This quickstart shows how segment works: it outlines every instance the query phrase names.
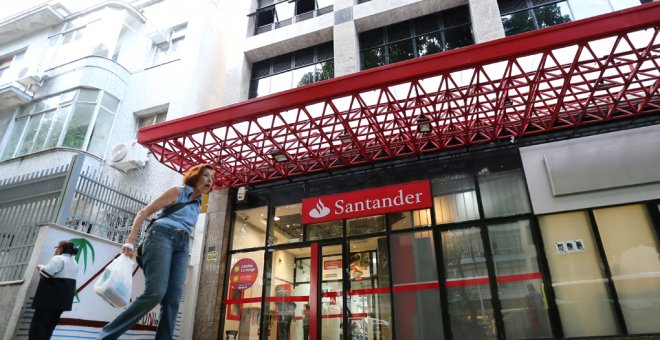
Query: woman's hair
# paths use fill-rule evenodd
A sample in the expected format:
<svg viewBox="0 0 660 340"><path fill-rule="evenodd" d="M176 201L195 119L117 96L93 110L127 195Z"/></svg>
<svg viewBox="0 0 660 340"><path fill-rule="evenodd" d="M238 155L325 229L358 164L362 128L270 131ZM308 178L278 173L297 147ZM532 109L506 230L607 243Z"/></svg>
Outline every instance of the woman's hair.
<svg viewBox="0 0 660 340"><path fill-rule="evenodd" d="M183 184L188 186L192 186L196 185L202 172L206 169L209 169L215 172L214 167L210 164L200 164L194 166L190 168L184 173Z"/></svg>
<svg viewBox="0 0 660 340"><path fill-rule="evenodd" d="M58 247L62 249L62 254L66 254L75 255L78 253L78 249L75 245L75 244L69 241L63 240L58 243Z"/></svg>

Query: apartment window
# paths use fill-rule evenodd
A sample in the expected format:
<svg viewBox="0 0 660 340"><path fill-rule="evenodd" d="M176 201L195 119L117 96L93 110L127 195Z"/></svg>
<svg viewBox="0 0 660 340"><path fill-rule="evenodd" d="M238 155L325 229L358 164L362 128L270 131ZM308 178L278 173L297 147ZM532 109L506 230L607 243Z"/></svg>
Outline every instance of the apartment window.
<svg viewBox="0 0 660 340"><path fill-rule="evenodd" d="M87 151L101 157L105 151L114 120L119 104L119 100L106 92L96 89L77 89L40 100L29 104L21 108L14 122L8 137L2 156L3 160L21 156L47 149L57 147L67 147Z"/></svg>
<svg viewBox="0 0 660 340"><path fill-rule="evenodd" d="M308 48L255 63L253 65L249 97L254 98L314 83L323 80L334 78L333 44L330 42L323 44Z"/></svg>
<svg viewBox="0 0 660 340"><path fill-rule="evenodd" d="M138 39L142 24L142 18L137 17L131 12L119 6L113 5L106 7L101 7L85 15L76 17L56 27L56 33L49 37L47 48L42 59L42 64L44 69L55 67L78 59L90 56L98 56L112 59L128 69L132 69L138 66L142 67L145 59L135 58L137 45L133 43Z"/></svg>
<svg viewBox="0 0 660 340"><path fill-rule="evenodd" d="M138 129L149 126L161 123L165 121L167 116L167 112L159 112L161 113L152 114L145 116L139 117L137 127Z"/></svg>
<svg viewBox="0 0 660 340"><path fill-rule="evenodd" d="M360 43L361 68L364 70L453 49L474 44L468 6L460 6L451 9L403 22L361 33L359 37Z"/></svg>
<svg viewBox="0 0 660 340"><path fill-rule="evenodd" d="M258 10L250 15L255 23L255 35L292 24L293 23L303 21L324 14L332 12L333 8L333 0L281 0L277 1L269 0L260 0L258 3Z"/></svg>
<svg viewBox="0 0 660 340"><path fill-rule="evenodd" d="M635 6L645 2L644 0L607 0L595 1L573 0L558 1L554 0L498 0L499 7L506 36L533 30L594 16L618 10Z"/></svg>
<svg viewBox="0 0 660 340"><path fill-rule="evenodd" d="M0 80L2 80L3 76L10 67L14 66L14 67L19 64L22 59L24 55L24 51L22 51L11 55L0 58ZM5 82L4 81L0 81L0 84Z"/></svg>
<svg viewBox="0 0 660 340"><path fill-rule="evenodd" d="M150 64L153 66L169 62L180 58L180 49L185 37L186 26L182 26L171 30L166 33L165 41L161 42L154 42L153 49L153 56Z"/></svg>

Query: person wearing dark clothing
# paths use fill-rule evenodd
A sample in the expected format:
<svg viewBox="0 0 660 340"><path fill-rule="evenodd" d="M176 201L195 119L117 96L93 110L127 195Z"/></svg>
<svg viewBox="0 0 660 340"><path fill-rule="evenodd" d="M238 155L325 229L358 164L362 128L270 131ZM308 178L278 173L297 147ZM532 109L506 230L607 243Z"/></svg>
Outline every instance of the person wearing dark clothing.
<svg viewBox="0 0 660 340"><path fill-rule="evenodd" d="M308 340L309 338L310 315L310 308L309 304L305 304L303 312L303 340Z"/></svg>
<svg viewBox="0 0 660 340"><path fill-rule="evenodd" d="M55 248L55 255L46 265L38 264L37 267L41 277L32 303L32 307L35 311L31 322L28 336L30 340L45 340L50 339L54 330L60 319L61 314L65 311L71 311L76 289L76 278L78 270L78 266L73 256L77 254L78 250L72 242L68 241L60 241Z"/></svg>
<svg viewBox="0 0 660 340"><path fill-rule="evenodd" d="M290 340L290 326L295 314L295 303L291 302L283 302L278 305L279 318L278 321L277 340Z"/></svg>

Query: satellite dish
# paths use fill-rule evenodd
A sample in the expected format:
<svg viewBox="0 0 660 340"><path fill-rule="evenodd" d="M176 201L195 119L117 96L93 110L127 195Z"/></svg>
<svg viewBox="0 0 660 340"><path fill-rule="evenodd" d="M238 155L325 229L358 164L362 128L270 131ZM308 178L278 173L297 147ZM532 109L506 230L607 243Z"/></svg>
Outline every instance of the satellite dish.
<svg viewBox="0 0 660 340"><path fill-rule="evenodd" d="M114 147L112 151L111 160L114 162L118 162L122 160L127 155L129 151L129 147L124 143L120 143Z"/></svg>

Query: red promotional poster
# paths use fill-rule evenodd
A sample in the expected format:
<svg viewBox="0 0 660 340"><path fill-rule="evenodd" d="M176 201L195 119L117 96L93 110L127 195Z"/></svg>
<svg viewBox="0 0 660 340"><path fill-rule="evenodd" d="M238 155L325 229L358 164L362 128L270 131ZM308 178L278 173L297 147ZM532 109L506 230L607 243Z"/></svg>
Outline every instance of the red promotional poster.
<svg viewBox="0 0 660 340"><path fill-rule="evenodd" d="M309 224L390 213L394 212L415 210L429 208L432 204L430 185L429 180L425 180L350 192L304 199L302 203L302 224Z"/></svg>
<svg viewBox="0 0 660 340"><path fill-rule="evenodd" d="M244 290L252 286L256 280L258 275L258 269L256 264L253 260L248 258L245 258L240 260L232 267L230 276L230 280L232 288L238 290Z"/></svg>

